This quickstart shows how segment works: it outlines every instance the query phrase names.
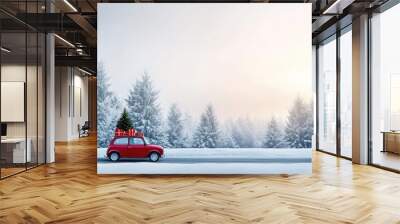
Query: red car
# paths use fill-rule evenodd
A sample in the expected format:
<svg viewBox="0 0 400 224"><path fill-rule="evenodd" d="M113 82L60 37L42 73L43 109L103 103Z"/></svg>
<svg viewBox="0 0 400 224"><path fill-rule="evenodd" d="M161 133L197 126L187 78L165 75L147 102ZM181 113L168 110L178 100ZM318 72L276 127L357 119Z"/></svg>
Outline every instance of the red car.
<svg viewBox="0 0 400 224"><path fill-rule="evenodd" d="M106 156L112 161L117 161L122 158L147 158L153 162L157 162L164 155L164 151L161 146L157 145L148 144L144 137L132 136L115 136L112 140L108 148Z"/></svg>

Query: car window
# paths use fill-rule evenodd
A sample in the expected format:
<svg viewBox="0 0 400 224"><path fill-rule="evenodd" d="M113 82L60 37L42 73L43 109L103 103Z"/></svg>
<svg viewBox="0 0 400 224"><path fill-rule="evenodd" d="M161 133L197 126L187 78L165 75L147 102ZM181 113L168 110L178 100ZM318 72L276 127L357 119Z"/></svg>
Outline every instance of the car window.
<svg viewBox="0 0 400 224"><path fill-rule="evenodd" d="M127 145L128 143L128 138L119 138L115 140L114 143L116 145Z"/></svg>
<svg viewBox="0 0 400 224"><path fill-rule="evenodd" d="M130 144L133 145L144 145L144 143L143 139L139 138L130 138Z"/></svg>

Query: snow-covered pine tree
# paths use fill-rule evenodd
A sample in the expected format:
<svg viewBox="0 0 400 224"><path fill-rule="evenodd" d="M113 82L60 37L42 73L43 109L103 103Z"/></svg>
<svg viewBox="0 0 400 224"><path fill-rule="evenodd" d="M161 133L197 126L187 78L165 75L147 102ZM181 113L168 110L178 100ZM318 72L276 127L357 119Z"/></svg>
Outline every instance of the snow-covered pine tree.
<svg viewBox="0 0 400 224"><path fill-rule="evenodd" d="M241 118L238 118L233 125L232 134L232 136L237 145L241 148L252 148L256 146L255 141L256 143L254 136L254 128L253 124L250 119L246 118L245 119Z"/></svg>
<svg viewBox="0 0 400 224"><path fill-rule="evenodd" d="M107 147L114 134L115 129L117 120L119 115L121 106L119 101L110 90L109 78L106 73L101 62L99 64L97 75L97 125L98 143L98 147Z"/></svg>
<svg viewBox="0 0 400 224"><path fill-rule="evenodd" d="M187 113L185 113L182 120L183 126L184 145L183 147L185 148L189 148L192 147L193 129L194 131L196 127L193 123L193 120L191 116Z"/></svg>
<svg viewBox="0 0 400 224"><path fill-rule="evenodd" d="M117 123L117 128L122 130L127 131L133 127L131 119L130 119L127 111L125 107Z"/></svg>
<svg viewBox="0 0 400 224"><path fill-rule="evenodd" d="M193 139L193 147L198 148L213 148L217 147L219 135L218 124L214 111L213 107L210 103L206 108L205 112L202 114L200 118L200 122L194 134Z"/></svg>
<svg viewBox="0 0 400 224"><path fill-rule="evenodd" d="M180 148L184 147L185 140L184 137L183 133L184 129L183 125L182 114L176 104L172 104L170 108L168 113L167 120L167 126L166 133L167 143L168 147L176 148Z"/></svg>
<svg viewBox="0 0 400 224"><path fill-rule="evenodd" d="M128 97L126 100L127 105L129 114L132 120L134 128L143 132L145 137L149 139L151 143L161 145L165 145L166 141L165 136L162 130L162 126L161 113L160 108L158 102L158 92L154 88L150 76L145 72L141 78L136 80L136 81L132 88L129 92Z"/></svg>
<svg viewBox="0 0 400 224"><path fill-rule="evenodd" d="M304 102L301 98L297 97L292 108L290 109L288 118L285 129L285 139L289 147L294 148L311 148L311 140L313 132L313 114L312 103L308 104L304 103Z"/></svg>
<svg viewBox="0 0 400 224"><path fill-rule="evenodd" d="M236 142L234 138L232 136L232 131L230 130L223 130L225 131L221 131L220 134L219 140L218 147L223 148L239 148L239 146Z"/></svg>
<svg viewBox="0 0 400 224"><path fill-rule="evenodd" d="M270 121L269 121L267 125L267 129L263 140L262 146L266 148L281 148L285 146L284 141L284 137L282 131L278 122L275 118L276 117L272 117Z"/></svg>

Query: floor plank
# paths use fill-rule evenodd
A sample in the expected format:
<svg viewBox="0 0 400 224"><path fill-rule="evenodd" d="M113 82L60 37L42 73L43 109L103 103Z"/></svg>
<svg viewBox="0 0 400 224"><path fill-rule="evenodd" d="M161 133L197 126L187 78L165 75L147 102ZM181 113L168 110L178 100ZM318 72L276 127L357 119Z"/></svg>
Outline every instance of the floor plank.
<svg viewBox="0 0 400 224"><path fill-rule="evenodd" d="M116 175L96 175L96 138L91 137L68 143L58 143L56 147L56 163L40 167L0 181L0 223L400 223L400 175L369 166L354 165L349 161L318 152L313 153L313 174L309 176L305 175L262 175L258 176L234 175L219 176L205 175L154 176Z"/></svg>

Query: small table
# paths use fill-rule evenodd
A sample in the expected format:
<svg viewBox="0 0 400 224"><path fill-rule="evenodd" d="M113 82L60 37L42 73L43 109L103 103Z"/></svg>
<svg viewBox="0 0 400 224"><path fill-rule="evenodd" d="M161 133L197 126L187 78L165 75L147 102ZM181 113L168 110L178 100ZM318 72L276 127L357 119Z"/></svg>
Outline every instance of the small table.
<svg viewBox="0 0 400 224"><path fill-rule="evenodd" d="M22 163L31 162L31 139L27 138L27 143L26 152L25 149L25 138L7 138L5 139L1 139L2 149L2 159L5 159L7 164L8 163L20 164Z"/></svg>
<svg viewBox="0 0 400 224"><path fill-rule="evenodd" d="M385 131L380 133L383 133L383 148L382 152L389 152L393 153L400 154L400 131Z"/></svg>

